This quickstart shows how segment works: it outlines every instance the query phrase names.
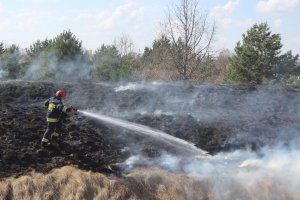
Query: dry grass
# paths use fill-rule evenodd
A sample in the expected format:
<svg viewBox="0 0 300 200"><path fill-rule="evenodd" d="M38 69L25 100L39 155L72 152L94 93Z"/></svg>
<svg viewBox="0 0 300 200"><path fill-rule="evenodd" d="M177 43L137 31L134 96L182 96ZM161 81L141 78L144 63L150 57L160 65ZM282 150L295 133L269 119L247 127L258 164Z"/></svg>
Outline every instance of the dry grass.
<svg viewBox="0 0 300 200"><path fill-rule="evenodd" d="M73 199L99 199L103 200L110 199L117 199L121 200L128 199L147 199L151 200L155 199L170 200L201 199L206 199L201 184L190 178L184 175L178 175L172 174L157 168L149 170L141 169L129 174L122 179L118 180L111 180L102 174L83 171L72 166L65 166L64 168L57 169L46 175L39 173L35 173L17 178L10 178L0 182L0 199L14 199L39 200L62 199L66 200Z"/></svg>
<svg viewBox="0 0 300 200"><path fill-rule="evenodd" d="M203 184L188 176L183 174L175 174L162 170L158 168L153 168L148 170L142 169L136 171L126 176L127 180L134 184L139 186L138 190L148 194L152 196L152 199L171 200L195 200L210 199L207 192L207 188Z"/></svg>
<svg viewBox="0 0 300 200"><path fill-rule="evenodd" d="M39 173L35 173L15 179L11 178L4 181L0 182L0 199L15 199L19 200L23 199L28 200L41 200L62 199L66 200L70 199L74 200L91 199L138 199L136 195L132 193L126 185L115 180L110 180L106 177L98 173L86 172L70 166L66 166L55 170L49 174L45 175Z"/></svg>
<svg viewBox="0 0 300 200"><path fill-rule="evenodd" d="M248 200L261 199L277 199L299 199L299 193L287 194L286 187L271 180L262 179L254 185L247 186L238 181L234 181L228 182L216 179L216 177L208 177L200 182L184 174L176 174L168 172L158 168L144 169L138 169L118 180L112 180L101 174L84 171L72 166L66 166L62 168L57 169L46 175L38 173L33 173L29 175L17 178L10 178L0 182L0 198L5 200L14 199L19 200L23 199L30 200L35 200L62 199L66 200L70 199L74 200L79 199L98 199L103 200L112 199L125 200L129 199L136 200L181 200L240 199L250 199Z"/></svg>

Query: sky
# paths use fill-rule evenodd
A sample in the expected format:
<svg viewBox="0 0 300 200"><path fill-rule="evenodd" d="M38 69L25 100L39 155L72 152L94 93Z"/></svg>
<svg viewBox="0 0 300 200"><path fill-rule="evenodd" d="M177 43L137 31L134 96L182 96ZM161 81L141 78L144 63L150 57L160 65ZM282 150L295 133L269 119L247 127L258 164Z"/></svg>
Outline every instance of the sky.
<svg viewBox="0 0 300 200"><path fill-rule="evenodd" d="M159 34L160 28L160 24L166 20L167 9L175 5L179 5L180 0L78 0L0 0L0 42L4 42L5 45L17 44L22 48L27 48L37 40L52 39L61 33L65 30L70 30L78 39L82 41L82 46L88 50L95 50L103 44L113 44L115 40L125 34L134 44L135 50L142 53L146 46L151 47L154 40ZM270 27L273 34L280 34L283 46L282 51L292 50L293 54L300 54L300 28L298 20L300 19L300 0L199 0L201 12L207 12L210 20L216 22L217 29L214 42L214 49L217 51L223 49L228 49L233 51L237 42L242 40L242 34L252 27L254 23L258 23L267 22Z"/></svg>

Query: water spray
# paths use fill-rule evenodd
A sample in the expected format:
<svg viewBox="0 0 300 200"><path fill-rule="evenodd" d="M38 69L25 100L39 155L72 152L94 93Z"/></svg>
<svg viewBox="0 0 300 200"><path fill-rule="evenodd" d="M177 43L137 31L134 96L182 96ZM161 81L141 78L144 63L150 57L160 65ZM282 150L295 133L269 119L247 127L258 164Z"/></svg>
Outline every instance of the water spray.
<svg viewBox="0 0 300 200"><path fill-rule="evenodd" d="M203 156L207 157L209 155L206 151L199 149L193 144L181 139L177 138L159 130L154 129L143 125L138 124L124 120L107 116L86 111L82 110L80 110L76 111L84 115L101 121L109 124L125 128L134 131L134 133L141 135L148 136L152 137L158 140L174 147L177 149L180 149L193 154L194 155L198 157L202 157Z"/></svg>

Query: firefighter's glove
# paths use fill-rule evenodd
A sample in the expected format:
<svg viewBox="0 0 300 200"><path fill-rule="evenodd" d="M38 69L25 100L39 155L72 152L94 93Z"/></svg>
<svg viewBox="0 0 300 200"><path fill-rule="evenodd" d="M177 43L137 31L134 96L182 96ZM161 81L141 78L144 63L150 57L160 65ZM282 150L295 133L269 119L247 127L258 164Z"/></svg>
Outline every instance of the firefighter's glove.
<svg viewBox="0 0 300 200"><path fill-rule="evenodd" d="M72 111L76 112L78 110L72 106L68 108L67 111L72 112Z"/></svg>
<svg viewBox="0 0 300 200"><path fill-rule="evenodd" d="M72 110L75 112L77 112L78 109L73 107L72 106Z"/></svg>

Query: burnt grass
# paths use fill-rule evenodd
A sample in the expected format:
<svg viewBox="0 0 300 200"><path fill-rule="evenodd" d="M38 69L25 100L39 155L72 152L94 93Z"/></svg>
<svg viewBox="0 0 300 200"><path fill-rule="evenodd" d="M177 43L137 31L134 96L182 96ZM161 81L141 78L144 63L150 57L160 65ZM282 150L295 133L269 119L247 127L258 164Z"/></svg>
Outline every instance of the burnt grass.
<svg viewBox="0 0 300 200"><path fill-rule="evenodd" d="M61 136L57 140L58 145L46 148L39 145L46 127L44 101L53 95L57 89L65 89L68 95L65 102L66 105L72 105L80 109L93 108L102 108L102 112L113 113L120 113L148 106L150 110L159 107L163 107L166 102L162 101L163 94L174 90L175 92L169 95L179 95L187 96L194 93L198 88L190 85L186 86L173 85L171 90L163 87L156 89L162 91L142 90L135 91L129 90L118 92L114 90L115 86L107 84L83 83L60 83L17 81L5 81L0 83L0 179L13 176L15 177L26 174L32 171L46 173L53 169L67 165L75 165L84 170L90 170L106 174L118 174L122 171L114 165L124 161L139 147L145 156L152 157L158 156L163 151L177 152L177 151L150 138L144 138L117 127L113 127L76 113L69 113L61 132ZM274 87L260 88L253 86L209 86L205 88L206 94L193 96L199 105L211 111L214 107L223 108L230 108L228 112L222 112L211 120L196 119L189 112L180 114L152 114L148 113L123 116L127 120L161 130L167 133L193 143L198 147L212 154L225 151L233 151L237 149L251 149L257 151L266 145L271 146L280 143L289 146L299 132L299 111L300 89L296 87ZM239 103L249 98L248 93L260 93L261 89L271 105L263 110L255 107L256 103L260 104L262 101L252 102L253 109L247 109ZM282 128L292 127L282 135ZM221 96L217 95L221 93L226 95ZM220 100L213 102L215 98Z"/></svg>

